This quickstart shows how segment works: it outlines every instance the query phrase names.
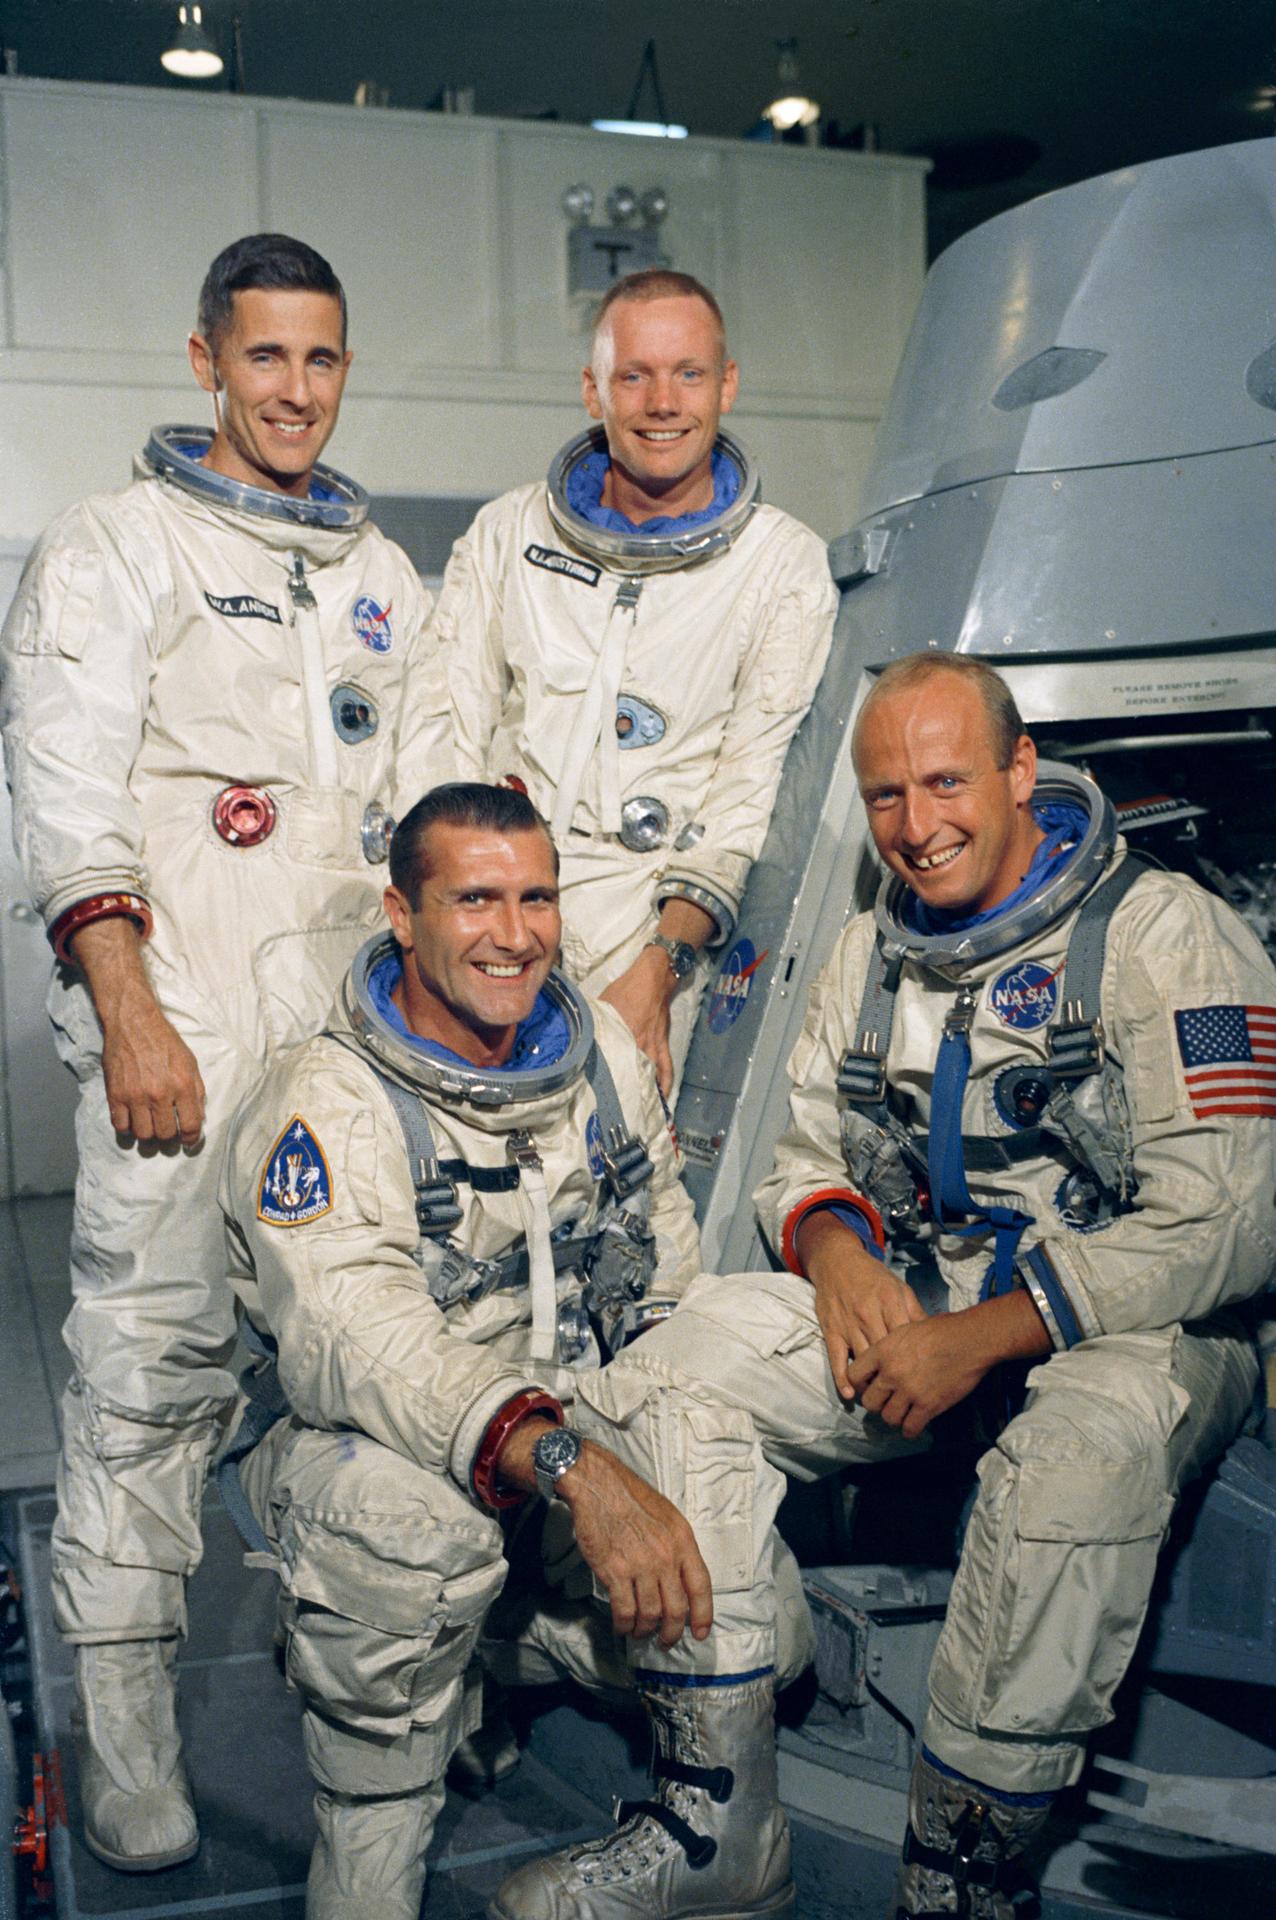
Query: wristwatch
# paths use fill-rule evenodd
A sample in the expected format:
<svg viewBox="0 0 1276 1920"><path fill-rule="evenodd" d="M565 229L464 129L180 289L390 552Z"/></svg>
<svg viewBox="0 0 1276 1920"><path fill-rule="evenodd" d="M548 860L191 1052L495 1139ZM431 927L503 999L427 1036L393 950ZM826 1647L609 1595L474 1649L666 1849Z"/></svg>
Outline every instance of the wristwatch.
<svg viewBox="0 0 1276 1920"><path fill-rule="evenodd" d="M688 942L670 939L658 933L649 938L645 946L659 948L664 952L676 980L681 981L693 971L696 961L696 950Z"/></svg>
<svg viewBox="0 0 1276 1920"><path fill-rule="evenodd" d="M582 1436L569 1426L550 1425L538 1438L533 1449L533 1465L538 1493L548 1502L556 1498L557 1483L578 1461L582 1448Z"/></svg>

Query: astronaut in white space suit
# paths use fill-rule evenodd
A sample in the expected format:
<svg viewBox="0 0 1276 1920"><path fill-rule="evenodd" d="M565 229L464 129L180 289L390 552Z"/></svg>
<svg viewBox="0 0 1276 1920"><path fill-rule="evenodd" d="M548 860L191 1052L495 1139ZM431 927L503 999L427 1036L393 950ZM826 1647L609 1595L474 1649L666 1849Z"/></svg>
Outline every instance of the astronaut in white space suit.
<svg viewBox="0 0 1276 1920"><path fill-rule="evenodd" d="M1264 1288L1276 1263L1276 974L1254 934L1225 902L1127 852L1099 789L1069 768L1039 763L1004 682L979 660L924 655L897 663L877 681L856 723L855 766L876 848L889 872L875 909L848 924L817 984L793 1059L791 1120L757 1200L764 1231L812 1295L834 1380L854 1404L910 1437L993 1381L999 1406L930 1678L930 1705L915 1764L896 1913L1010 1920L1019 1857L1081 1768L1089 1732L1106 1722L1144 1619L1159 1550L1180 1488L1237 1434L1258 1374L1253 1344L1232 1309ZM909 1281L911 1260L929 1248L948 1287L949 1312L927 1315ZM787 1308L764 1327L763 1353L792 1350L795 1318Z"/></svg>
<svg viewBox="0 0 1276 1920"><path fill-rule="evenodd" d="M302 242L269 233L234 242L209 268L188 353L197 381L212 397L216 429L158 428L125 491L91 497L60 516L36 547L3 632L3 726L18 855L60 963L49 1002L60 1050L80 1081L69 1385L52 1561L56 1619L77 1650L77 1739L87 1840L98 1857L126 1871L170 1866L194 1853L199 1837L174 1716L173 1659L186 1626L185 1580L199 1562L203 1476L235 1384L226 1364L236 1329L216 1187L225 1122L271 1052L316 1026L350 957L379 919L388 818L432 782L408 695L422 675L428 600L408 559L367 521L367 494L318 459L335 426L349 362L344 294L328 263Z"/></svg>
<svg viewBox="0 0 1276 1920"><path fill-rule="evenodd" d="M762 849L788 744L814 697L830 643L836 601L823 542L788 514L759 502L758 477L748 453L719 424L735 402L738 380L716 299L691 276L653 268L618 281L602 302L583 379L584 405L599 426L572 439L553 462L547 482L517 488L485 507L453 551L434 619L445 667L438 717L440 757L451 751L457 778L516 780L548 819L562 860L565 965L581 985L615 1005L655 1064L666 1095L681 1072L711 957L730 937L751 863Z"/></svg>
<svg viewBox="0 0 1276 1920"><path fill-rule="evenodd" d="M281 1580L288 1675L301 1694L318 1832L308 1880L307 1920L416 1920L448 1758L478 1723L477 1644L523 1679L570 1673L588 1685L635 1688L658 1731L657 1795L570 1864L564 1911L637 1916L778 1911L792 1901L787 1827L778 1803L771 1699L777 1667L790 1679L810 1653L809 1625L789 1556L769 1535L770 1506L752 1496L757 1460L746 1413L665 1392L643 1365L646 1343L667 1332L680 1353L678 1301L699 1270L698 1233L650 1066L615 1011L589 999L553 967L560 931L554 849L527 797L497 785L449 784L427 793L398 826L391 851L390 932L360 950L322 1033L276 1059L233 1123L223 1191L236 1279L260 1353L242 1423L219 1469L224 1499L251 1547L274 1558ZM855 1421L817 1380L817 1395L853 1455ZM517 1540L510 1612L490 1620ZM525 1872L496 1909L522 1915L529 1891Z"/></svg>
<svg viewBox="0 0 1276 1920"><path fill-rule="evenodd" d="M697 1277L672 1316L581 1391L628 1436L683 1395L717 1440L725 1487L734 1444L748 1471L755 1546L753 1594L740 1615L767 1619L765 1534L787 1471L805 1478L922 1438L935 1419L979 1393L988 1445L930 1678L930 1702L915 1760L894 1920L1014 1920L1023 1854L1047 1820L1056 1792L1078 1778L1090 1732L1106 1722L1144 1619L1161 1544L1180 1489L1230 1442L1251 1404L1258 1359L1237 1307L1263 1289L1276 1260L1276 973L1236 912L1186 878L1154 869L1122 846L1109 802L1070 768L1039 763L1004 682L980 661L922 655L886 670L861 710L854 742L857 777L886 877L875 911L851 920L817 983L792 1061L791 1120L756 1198L762 1225L789 1273ZM641 1911L624 1888L592 1888L590 1849L570 1848L513 1875L491 1911L503 1920L591 1920ZM911 1281L932 1257L948 1287L948 1312L927 1312Z"/></svg>

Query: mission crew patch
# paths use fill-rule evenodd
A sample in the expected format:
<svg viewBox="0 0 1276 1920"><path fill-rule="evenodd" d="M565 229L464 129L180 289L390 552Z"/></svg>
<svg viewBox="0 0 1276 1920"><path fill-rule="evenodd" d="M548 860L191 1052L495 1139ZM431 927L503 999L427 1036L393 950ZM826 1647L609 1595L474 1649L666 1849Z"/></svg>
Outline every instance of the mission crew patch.
<svg viewBox="0 0 1276 1920"><path fill-rule="evenodd" d="M597 585L602 571L600 567L558 550L531 543L524 549L524 558L534 565L553 572L559 573L592 587Z"/></svg>
<svg viewBox="0 0 1276 1920"><path fill-rule="evenodd" d="M293 1116L272 1147L261 1179L257 1201L257 1218L272 1225L293 1226L315 1220L333 1209L332 1180L326 1156L315 1135L299 1114Z"/></svg>

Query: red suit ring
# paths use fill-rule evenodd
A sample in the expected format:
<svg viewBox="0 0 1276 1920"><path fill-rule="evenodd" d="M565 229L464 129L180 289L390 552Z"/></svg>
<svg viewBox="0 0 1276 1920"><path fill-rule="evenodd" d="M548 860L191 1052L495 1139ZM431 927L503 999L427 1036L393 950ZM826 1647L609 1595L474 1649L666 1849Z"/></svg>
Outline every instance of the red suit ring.
<svg viewBox="0 0 1276 1920"><path fill-rule="evenodd" d="M222 789L213 802L212 823L217 834L231 846L250 847L265 841L273 832L277 822L277 808L269 793L262 789L234 783Z"/></svg>

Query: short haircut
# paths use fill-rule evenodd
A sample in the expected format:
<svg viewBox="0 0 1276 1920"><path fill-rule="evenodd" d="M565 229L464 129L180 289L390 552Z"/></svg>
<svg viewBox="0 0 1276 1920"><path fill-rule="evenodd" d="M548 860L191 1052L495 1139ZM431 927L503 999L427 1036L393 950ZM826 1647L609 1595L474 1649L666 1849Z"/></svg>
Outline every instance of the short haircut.
<svg viewBox="0 0 1276 1920"><path fill-rule="evenodd" d="M456 782L435 786L419 799L396 826L389 847L390 882L404 895L413 911L418 909L421 886L429 876L428 836L432 827L443 825L509 834L539 830L549 843L557 875L559 860L547 823L524 792L511 787L472 782Z"/></svg>
<svg viewBox="0 0 1276 1920"><path fill-rule="evenodd" d="M866 713L878 700L918 687L938 674L949 674L971 682L979 694L987 716L995 765L1002 771L1010 766L1018 743L1026 729L1013 694L1003 677L983 659L973 655L940 653L925 650L892 662L875 680L857 716L852 742L852 757Z"/></svg>
<svg viewBox="0 0 1276 1920"><path fill-rule="evenodd" d="M662 267L653 267L636 271L613 282L598 305L591 334L591 356L596 353L599 334L613 307L622 302L647 302L659 299L686 297L699 299L709 310L717 333L721 363L725 364L727 357L725 321L717 299L707 287L692 275Z"/></svg>
<svg viewBox="0 0 1276 1920"><path fill-rule="evenodd" d="M214 350L233 317L233 294L254 289L273 291L309 291L331 296L340 303L342 348L346 345L347 305L344 290L328 261L306 243L279 233L260 233L241 238L223 249L211 263L200 291L197 316L198 331Z"/></svg>

